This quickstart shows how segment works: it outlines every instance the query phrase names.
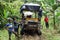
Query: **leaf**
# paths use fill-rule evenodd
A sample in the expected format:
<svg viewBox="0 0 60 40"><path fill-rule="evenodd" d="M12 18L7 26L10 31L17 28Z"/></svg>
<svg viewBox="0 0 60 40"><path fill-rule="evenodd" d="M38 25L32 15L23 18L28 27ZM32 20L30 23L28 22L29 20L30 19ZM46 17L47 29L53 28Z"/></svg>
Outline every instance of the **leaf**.
<svg viewBox="0 0 60 40"><path fill-rule="evenodd" d="M53 10L56 10L58 8L57 4L54 4L52 7Z"/></svg>

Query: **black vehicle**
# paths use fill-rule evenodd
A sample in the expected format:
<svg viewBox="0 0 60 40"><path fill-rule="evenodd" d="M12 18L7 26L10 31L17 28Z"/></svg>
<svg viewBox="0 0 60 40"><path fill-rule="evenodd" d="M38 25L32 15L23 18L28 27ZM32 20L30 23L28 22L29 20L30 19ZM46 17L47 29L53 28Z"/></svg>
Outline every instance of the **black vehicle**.
<svg viewBox="0 0 60 40"><path fill-rule="evenodd" d="M22 27L23 27L21 31L21 35L26 34L36 34L41 35L40 24L38 23L40 22L39 19L38 15L39 17L38 13L40 9L40 5L39 4L27 3L23 5L22 4L21 11L20 11L22 15L22 21L21 19L22 23ZM33 15L34 15L34 16L33 17Z"/></svg>

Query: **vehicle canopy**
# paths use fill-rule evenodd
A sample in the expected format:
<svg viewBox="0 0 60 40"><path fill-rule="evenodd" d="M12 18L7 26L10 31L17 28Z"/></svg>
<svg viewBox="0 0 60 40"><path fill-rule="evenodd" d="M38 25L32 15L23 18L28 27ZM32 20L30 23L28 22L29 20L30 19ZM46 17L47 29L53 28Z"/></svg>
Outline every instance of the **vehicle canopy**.
<svg viewBox="0 0 60 40"><path fill-rule="evenodd" d="M29 3L25 3L27 4L23 4L21 8L21 11L32 11L36 12L37 10L37 13L40 9L40 5L39 4Z"/></svg>
<svg viewBox="0 0 60 40"><path fill-rule="evenodd" d="M21 6L21 8L20 8L20 13L22 13L22 18L26 17L27 15L33 15L34 18L34 15L35 15L35 19L36 17L41 18L42 17L42 10L39 4L35 4L35 3L26 3ZM38 13L36 14L36 13ZM35 14L34 13L35 13ZM34 15L33 15L34 14Z"/></svg>

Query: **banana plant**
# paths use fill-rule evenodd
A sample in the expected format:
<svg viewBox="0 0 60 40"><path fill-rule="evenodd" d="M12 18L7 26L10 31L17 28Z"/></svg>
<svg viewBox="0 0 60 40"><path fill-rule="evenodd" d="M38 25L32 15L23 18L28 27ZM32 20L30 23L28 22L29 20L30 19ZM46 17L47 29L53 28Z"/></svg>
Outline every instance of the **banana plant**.
<svg viewBox="0 0 60 40"><path fill-rule="evenodd" d="M60 5L56 3L56 0L42 0L44 1L40 0L40 4L43 4L41 5L43 9L47 14L48 12L52 13L52 14L54 17L53 18L54 28L56 28L55 23L55 10L60 6L57 5Z"/></svg>

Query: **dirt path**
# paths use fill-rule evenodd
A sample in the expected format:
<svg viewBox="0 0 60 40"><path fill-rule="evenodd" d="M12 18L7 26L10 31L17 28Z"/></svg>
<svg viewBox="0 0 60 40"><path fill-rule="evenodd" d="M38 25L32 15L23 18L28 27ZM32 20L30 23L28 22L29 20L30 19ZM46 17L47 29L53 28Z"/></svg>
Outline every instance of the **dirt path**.
<svg viewBox="0 0 60 40"><path fill-rule="evenodd" d="M41 40L41 38L37 35L33 36L29 35L27 37L25 34L21 40Z"/></svg>

